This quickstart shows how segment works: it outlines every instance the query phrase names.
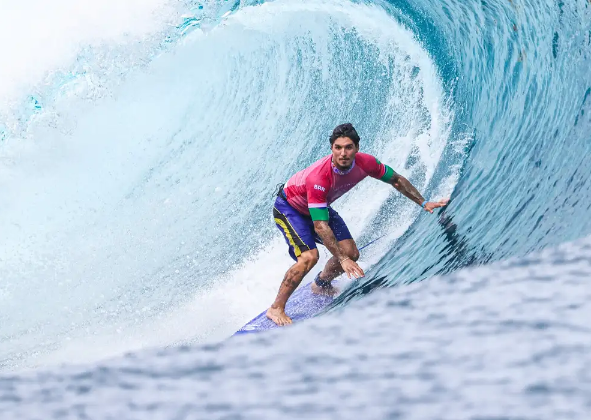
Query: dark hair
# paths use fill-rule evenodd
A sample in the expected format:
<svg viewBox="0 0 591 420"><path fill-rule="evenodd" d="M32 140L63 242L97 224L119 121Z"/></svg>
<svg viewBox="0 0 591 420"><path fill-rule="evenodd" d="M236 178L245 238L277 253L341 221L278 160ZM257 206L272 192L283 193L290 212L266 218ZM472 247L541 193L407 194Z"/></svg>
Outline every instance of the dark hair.
<svg viewBox="0 0 591 420"><path fill-rule="evenodd" d="M331 147L337 138L344 137L348 137L353 141L356 146L359 146L360 137L355 129L351 123L343 123L345 124L338 125L333 131L329 139Z"/></svg>

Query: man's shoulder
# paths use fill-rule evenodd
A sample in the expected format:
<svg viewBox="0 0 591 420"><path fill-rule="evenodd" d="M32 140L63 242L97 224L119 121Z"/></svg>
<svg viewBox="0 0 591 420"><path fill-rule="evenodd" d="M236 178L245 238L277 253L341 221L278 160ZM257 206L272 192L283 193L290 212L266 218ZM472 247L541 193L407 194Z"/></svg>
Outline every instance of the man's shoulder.
<svg viewBox="0 0 591 420"><path fill-rule="evenodd" d="M314 185L317 186L323 186L325 187L330 184L330 175L331 171L330 160L331 155L322 158L318 160L308 167L307 181L306 184L310 186Z"/></svg>
<svg viewBox="0 0 591 420"><path fill-rule="evenodd" d="M324 176L330 173L331 169L330 160L331 162L331 155L329 155L321 158L312 164L307 168L309 176Z"/></svg>
<svg viewBox="0 0 591 420"><path fill-rule="evenodd" d="M325 165L330 163L332 155L333 154L329 154L322 157L317 160L309 166L310 168L318 166L325 166Z"/></svg>
<svg viewBox="0 0 591 420"><path fill-rule="evenodd" d="M379 162L377 158L374 156L370 154L361 152L358 152L355 156L356 163L368 163Z"/></svg>
<svg viewBox="0 0 591 420"><path fill-rule="evenodd" d="M363 169L367 171L373 171L382 166L382 162L378 158L370 154L358 152L355 159L357 164Z"/></svg>

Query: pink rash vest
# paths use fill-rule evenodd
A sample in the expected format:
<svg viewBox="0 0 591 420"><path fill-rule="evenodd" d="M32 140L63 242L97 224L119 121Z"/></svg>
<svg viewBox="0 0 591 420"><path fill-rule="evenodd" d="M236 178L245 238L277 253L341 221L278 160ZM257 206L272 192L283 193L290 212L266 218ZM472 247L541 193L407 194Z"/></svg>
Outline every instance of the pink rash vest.
<svg viewBox="0 0 591 420"><path fill-rule="evenodd" d="M329 220L328 206L351 189L365 178L369 176L389 183L396 173L388 166L381 163L378 159L371 155L359 152L355 156L354 162L348 170L342 171L335 167L332 161L332 154L320 159L310 166L294 174L286 183L284 189L288 203L299 212L305 215L310 215L313 220Z"/></svg>

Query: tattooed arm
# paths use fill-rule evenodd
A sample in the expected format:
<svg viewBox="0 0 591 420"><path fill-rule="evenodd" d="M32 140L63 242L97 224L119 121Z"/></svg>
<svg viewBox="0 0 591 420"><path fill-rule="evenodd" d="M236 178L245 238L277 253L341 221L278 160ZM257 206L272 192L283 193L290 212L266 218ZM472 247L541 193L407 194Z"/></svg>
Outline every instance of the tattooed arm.
<svg viewBox="0 0 591 420"><path fill-rule="evenodd" d="M413 185L404 177L396 173L393 177L391 181L392 185L396 189L402 194L414 202L421 206L425 201L423 197ZM428 210L431 214L435 208L442 207L448 204L449 199L444 199L438 202L426 202L424 208L427 212Z"/></svg>
<svg viewBox="0 0 591 420"><path fill-rule="evenodd" d="M405 196L413 201L419 205L421 205L425 200L415 187L404 177L398 174L395 174L391 181L392 185L400 192Z"/></svg>
<svg viewBox="0 0 591 420"><path fill-rule="evenodd" d="M323 242L323 245L340 261L346 257L340 249L337 241L332 230L329 225L327 221L314 221L314 228L316 232Z"/></svg>
<svg viewBox="0 0 591 420"><path fill-rule="evenodd" d="M323 244L337 259L343 270L349 278L356 278L363 277L364 273L357 263L348 257L340 248L334 234L327 221L314 221L314 228L318 235L322 240Z"/></svg>

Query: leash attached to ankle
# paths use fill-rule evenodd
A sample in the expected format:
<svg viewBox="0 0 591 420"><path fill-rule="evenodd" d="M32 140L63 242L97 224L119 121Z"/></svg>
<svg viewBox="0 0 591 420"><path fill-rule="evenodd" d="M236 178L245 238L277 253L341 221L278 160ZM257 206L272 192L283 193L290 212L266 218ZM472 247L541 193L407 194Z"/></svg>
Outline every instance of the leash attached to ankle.
<svg viewBox="0 0 591 420"><path fill-rule="evenodd" d="M326 288L331 287L331 282L320 279L320 274L319 272L314 281L316 285L322 288Z"/></svg>

